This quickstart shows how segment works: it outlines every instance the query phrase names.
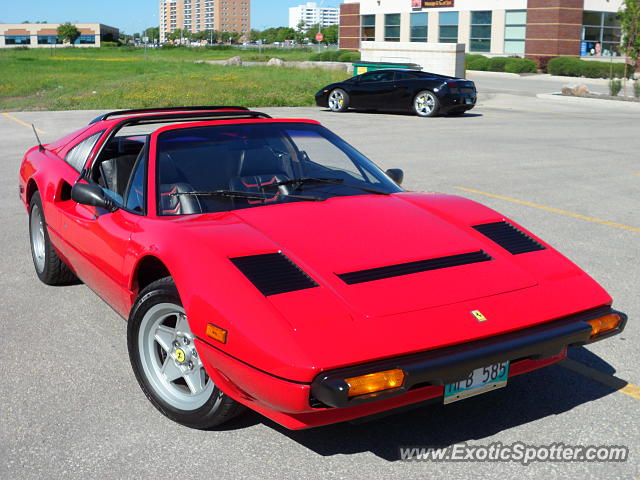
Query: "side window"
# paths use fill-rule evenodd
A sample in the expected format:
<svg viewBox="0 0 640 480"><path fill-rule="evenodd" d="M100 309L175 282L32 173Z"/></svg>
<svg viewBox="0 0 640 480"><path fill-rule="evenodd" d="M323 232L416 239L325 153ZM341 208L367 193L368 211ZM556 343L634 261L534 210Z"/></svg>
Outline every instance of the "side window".
<svg viewBox="0 0 640 480"><path fill-rule="evenodd" d="M101 131L83 140L70 150L68 152L64 160L67 163L77 171L80 172L83 168L90 154L97 142L104 132L105 131Z"/></svg>
<svg viewBox="0 0 640 480"><path fill-rule="evenodd" d="M128 210L141 213L144 212L144 206L146 179L146 155L141 155L136 165L128 187L126 196L125 207Z"/></svg>
<svg viewBox="0 0 640 480"><path fill-rule="evenodd" d="M361 76L361 83L383 82L388 81L393 81L393 77L394 73L393 71L373 71L375 72L370 72Z"/></svg>
<svg viewBox="0 0 640 480"><path fill-rule="evenodd" d="M396 72L395 75L395 79L396 81L407 80L412 80L417 78L415 75L408 72Z"/></svg>
<svg viewBox="0 0 640 480"><path fill-rule="evenodd" d="M393 81L394 79L394 72L392 71L385 71L381 73L378 81L382 82L386 82Z"/></svg>
<svg viewBox="0 0 640 480"><path fill-rule="evenodd" d="M371 73L363 74L360 78L360 82L363 83L369 83L377 81L378 77L378 75L374 72L369 72Z"/></svg>

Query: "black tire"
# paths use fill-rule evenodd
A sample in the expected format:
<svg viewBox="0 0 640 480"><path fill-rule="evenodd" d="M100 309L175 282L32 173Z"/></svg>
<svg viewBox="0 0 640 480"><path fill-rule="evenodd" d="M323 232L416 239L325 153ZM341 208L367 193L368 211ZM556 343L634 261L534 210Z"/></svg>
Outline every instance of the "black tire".
<svg viewBox="0 0 640 480"><path fill-rule="evenodd" d="M328 104L330 109L334 112L344 112L348 110L350 102L350 98L346 91L340 88L336 88L329 93L328 100Z"/></svg>
<svg viewBox="0 0 640 480"><path fill-rule="evenodd" d="M438 97L432 92L428 90L423 90L414 97L413 109L416 114L421 117L433 117L438 115L440 108L440 103Z"/></svg>
<svg viewBox="0 0 640 480"><path fill-rule="evenodd" d="M29 235L32 258L38 278L44 283L48 285L66 285L78 283L78 279L73 272L58 255L52 245L49 236L46 222L43 211L41 198L39 192L35 192L32 197L30 202L29 217Z"/></svg>
<svg viewBox="0 0 640 480"><path fill-rule="evenodd" d="M230 420L243 411L245 407L232 399L214 385L210 395L200 407L187 410L178 408L165 400L153 385L153 379L144 370L140 346L140 328L145 316L154 306L172 304L182 309L182 305L174 282L171 277L166 277L152 283L141 291L132 309L128 322L127 339L130 361L138 383L148 399L163 415L176 422L191 428L200 429L208 429L222 424Z"/></svg>

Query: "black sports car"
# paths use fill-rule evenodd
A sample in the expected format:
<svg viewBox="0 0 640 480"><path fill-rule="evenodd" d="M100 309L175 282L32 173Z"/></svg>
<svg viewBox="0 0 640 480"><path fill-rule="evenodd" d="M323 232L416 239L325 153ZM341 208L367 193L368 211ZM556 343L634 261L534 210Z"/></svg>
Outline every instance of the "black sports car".
<svg viewBox="0 0 640 480"><path fill-rule="evenodd" d="M315 94L317 106L327 107L336 112L344 112L349 108L360 109L414 111L418 116L431 117L440 114L459 115L475 106L477 94L474 82L463 79L414 70L394 68L371 71L325 87Z"/></svg>

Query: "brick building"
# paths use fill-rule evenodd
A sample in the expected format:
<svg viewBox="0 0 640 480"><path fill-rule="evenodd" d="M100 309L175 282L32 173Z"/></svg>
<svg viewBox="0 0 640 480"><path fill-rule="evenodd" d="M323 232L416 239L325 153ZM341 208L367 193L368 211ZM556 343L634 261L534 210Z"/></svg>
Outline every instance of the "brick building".
<svg viewBox="0 0 640 480"><path fill-rule="evenodd" d="M51 47L55 45L62 45L62 41L57 35L57 29L61 24L45 23L22 23L18 24L0 24L0 48L13 48L18 47L41 48ZM100 47L102 42L107 41L117 41L119 37L119 29L96 23L78 23L74 25L80 30L80 35L74 43L74 46L81 47Z"/></svg>
<svg viewBox="0 0 640 480"><path fill-rule="evenodd" d="M250 30L250 0L160 0L159 4L160 14L160 41L165 42L168 34L173 32L177 29L188 30L194 33L207 30L213 30L227 32L237 32L246 38Z"/></svg>
<svg viewBox="0 0 640 480"><path fill-rule="evenodd" d="M620 57L619 49L621 33L616 14L623 0L346 0L341 6L340 47L346 49L360 49L360 41L402 42L463 43L468 53L479 53L490 56L505 56L514 55L535 58L563 55L587 57Z"/></svg>

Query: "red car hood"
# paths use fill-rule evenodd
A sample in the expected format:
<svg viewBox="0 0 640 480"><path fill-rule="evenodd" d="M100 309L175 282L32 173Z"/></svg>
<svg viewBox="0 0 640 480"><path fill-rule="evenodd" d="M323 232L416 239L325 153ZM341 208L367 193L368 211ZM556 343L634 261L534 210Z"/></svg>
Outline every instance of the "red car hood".
<svg viewBox="0 0 640 480"><path fill-rule="evenodd" d="M470 228L461 228L431 212L405 200L400 196L365 196L339 197L316 203L295 203L234 211L235 215L273 241L278 247L321 285L330 289L352 309L366 316L380 316L435 307L535 286L536 279L513 262L509 255L487 239L473 234ZM486 251L494 260L348 285L336 275L362 270L479 251Z"/></svg>

